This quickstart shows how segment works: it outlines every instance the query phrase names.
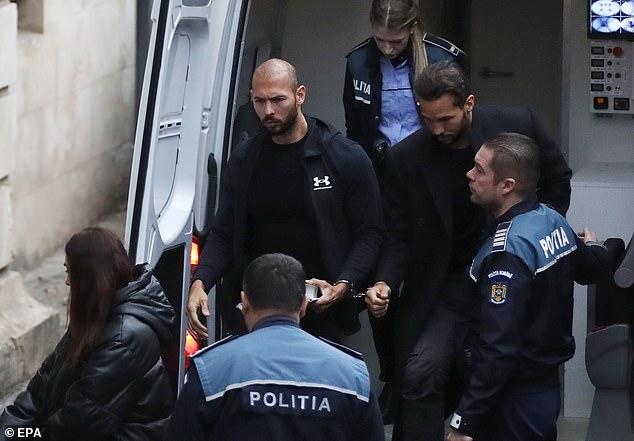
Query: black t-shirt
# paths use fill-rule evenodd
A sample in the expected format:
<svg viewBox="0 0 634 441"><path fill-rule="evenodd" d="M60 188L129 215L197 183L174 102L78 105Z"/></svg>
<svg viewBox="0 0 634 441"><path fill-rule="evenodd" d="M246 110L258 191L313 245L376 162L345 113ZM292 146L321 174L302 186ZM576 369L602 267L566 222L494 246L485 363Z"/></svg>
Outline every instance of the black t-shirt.
<svg viewBox="0 0 634 441"><path fill-rule="evenodd" d="M450 165L450 181L452 185L451 191L453 207L453 235L452 252L449 269L449 273L461 273L469 266L478 248L481 231L485 223L485 217L483 209L470 201L470 193L466 173L473 167L475 153L471 146L461 149L446 149L446 157Z"/></svg>
<svg viewBox="0 0 634 441"><path fill-rule="evenodd" d="M283 253L294 257L302 263L307 277L324 278L320 247L307 192L307 183L305 169L302 161L306 137L296 143L286 145L276 144L268 136L258 158L249 185L246 203L247 235L245 242L245 251L248 262L263 254L275 252Z"/></svg>

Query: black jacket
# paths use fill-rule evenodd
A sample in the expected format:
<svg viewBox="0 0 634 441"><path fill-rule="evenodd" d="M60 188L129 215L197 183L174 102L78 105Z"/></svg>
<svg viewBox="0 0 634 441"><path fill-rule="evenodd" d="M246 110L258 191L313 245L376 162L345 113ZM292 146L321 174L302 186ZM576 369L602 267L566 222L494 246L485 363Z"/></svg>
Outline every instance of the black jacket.
<svg viewBox="0 0 634 441"><path fill-rule="evenodd" d="M347 133L347 137L361 144L377 168L383 157L381 152L376 150L374 143L378 136L379 125L381 117L381 97L382 77L380 63L381 54L373 38L369 38L354 48L347 56L346 69L343 96L343 100ZM429 64L445 60L454 60L460 63L464 53L452 43L431 34L425 34L425 47ZM414 67L410 65L410 83L414 84Z"/></svg>
<svg viewBox="0 0 634 441"><path fill-rule="evenodd" d="M7 407L0 417L0 425L36 425L50 430L50 440L55 441L114 440L145 441L158 440L171 412L174 398L168 375L161 361L161 347L175 340L175 315L158 282L147 268L138 267L142 272L138 278L117 292L111 314L98 341L84 352L74 372L62 369L63 357L68 339L66 334L44 362L28 385L27 390L18 396L14 404Z"/></svg>
<svg viewBox="0 0 634 441"><path fill-rule="evenodd" d="M466 301L464 329L470 337L464 339L459 348L459 360L466 350L469 360L465 364L471 380L456 412L457 429L473 438L488 418L495 418L495 410L503 396L541 392L558 387L558 366L574 356L575 344L572 332L574 283L591 284L608 272L609 257L606 248L595 243L584 244L564 218L532 197L515 205L491 225L486 233L488 238L482 245L472 264L470 275L473 280Z"/></svg>
<svg viewBox="0 0 634 441"><path fill-rule="evenodd" d="M379 188L369 160L358 145L345 137L329 124L314 118L307 118L309 129L305 143L303 160L306 182L305 188L319 238L324 269L329 283L344 279L359 287L369 276L374 267L382 239L383 224ZM245 210L250 179L258 157L268 133L261 133L255 137L248 139L233 152L223 174L218 214L201 254L199 265L194 273L193 280L201 280L207 291L231 271L236 281L241 280L241 275L234 275L245 267L245 240L247 228ZM342 330L347 334L355 332L360 327L355 306L352 302L345 301L335 306ZM237 303L239 289L226 295Z"/></svg>
<svg viewBox="0 0 634 441"><path fill-rule="evenodd" d="M402 367L405 357L416 340L425 321L426 315L436 300L440 286L447 274L453 242L453 204L449 196L451 185L448 181L450 175L441 154L446 147L438 143L427 129L423 128L389 149L386 155L386 182L385 193L386 237L379 260L376 280L385 280L393 290L393 296L397 296L399 287L403 283L399 300L394 309L397 338L394 342L398 367ZM571 172L555 143L547 137L529 110L491 106L475 105L471 129L474 150L478 149L484 140L500 132L511 131L522 133L534 139L540 148L541 172L538 195L540 201L551 205L563 214L569 206Z"/></svg>

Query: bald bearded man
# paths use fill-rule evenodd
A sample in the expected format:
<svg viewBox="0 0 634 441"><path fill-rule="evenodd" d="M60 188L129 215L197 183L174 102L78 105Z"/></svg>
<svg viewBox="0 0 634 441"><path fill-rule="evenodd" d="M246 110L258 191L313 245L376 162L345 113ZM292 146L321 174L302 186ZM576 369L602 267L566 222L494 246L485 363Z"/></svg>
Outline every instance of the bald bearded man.
<svg viewBox="0 0 634 441"><path fill-rule="evenodd" d="M380 193L370 160L358 144L346 138L333 127L320 119L305 116L301 108L307 96L306 87L298 82L295 68L283 59L269 59L259 66L253 74L251 96L254 109L266 131L241 143L232 154L223 174L218 215L202 252L199 266L194 274L186 310L189 329L198 337L207 337L207 330L199 315L209 316L207 292L222 278L229 283L219 296L219 307L226 330L232 331L241 317L232 313L239 300L240 282L245 264L264 253L282 253L292 256L301 262L311 283L320 287L321 296L310 304L300 326L311 333L335 341L358 330L359 324L356 305L352 298L357 288L361 288L373 268L382 238L382 217Z"/></svg>

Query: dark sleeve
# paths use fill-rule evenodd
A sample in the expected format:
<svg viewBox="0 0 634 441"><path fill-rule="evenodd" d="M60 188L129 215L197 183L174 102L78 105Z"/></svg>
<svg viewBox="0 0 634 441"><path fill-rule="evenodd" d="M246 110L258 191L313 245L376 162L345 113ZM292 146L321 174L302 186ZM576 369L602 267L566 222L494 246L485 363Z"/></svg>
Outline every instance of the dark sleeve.
<svg viewBox="0 0 634 441"><path fill-rule="evenodd" d="M232 161L229 161L222 177L219 200L219 208L212 227L203 247L200 257L198 266L193 274L192 281L201 279L207 291L211 289L223 275L226 270L232 263L234 259L233 252L233 237L235 225L234 212L234 200L233 181L234 167Z"/></svg>
<svg viewBox="0 0 634 441"><path fill-rule="evenodd" d="M461 416L460 432L472 436L471 429L476 430L481 426L484 416L489 413L501 390L505 385L516 366L521 347L527 301L531 294L532 274L523 262L517 257L508 253L495 253L488 257L481 272L482 277L477 286L480 304L480 327L479 331L480 355L476 362L474 371L456 413ZM492 298L494 288L504 292L504 301ZM490 280L487 274L508 274L493 276Z"/></svg>
<svg viewBox="0 0 634 441"><path fill-rule="evenodd" d="M352 423L361 427L361 437L359 441L385 441L385 432L380 409L374 393L372 391L370 397L360 421Z"/></svg>
<svg viewBox="0 0 634 441"><path fill-rule="evenodd" d="M577 245L577 249L573 254L575 274L575 282L583 285L587 285L596 282L600 279L608 274L610 270L610 257L606 248L602 245L595 242L588 242L586 245L580 238L575 235Z"/></svg>
<svg viewBox="0 0 634 441"><path fill-rule="evenodd" d="M182 388L180 393L163 439L166 441L201 441L209 439L210 435L205 428L205 423L212 426L212 422L208 420L204 414L205 402L205 397L195 364L192 362L186 376L186 381Z"/></svg>
<svg viewBox="0 0 634 441"><path fill-rule="evenodd" d="M345 167L343 175L344 188L343 192L345 216L351 236L351 245L339 277L352 282L357 285L367 279L374 268L383 238L383 216L381 198L376 176L373 170L371 162L360 146L355 145L354 152L349 165Z"/></svg>
<svg viewBox="0 0 634 441"><path fill-rule="evenodd" d="M360 126L358 118L358 112L355 110L354 101L355 103L353 79L349 67L349 62L347 59L346 64L346 68L343 92L343 100L345 116L346 136L351 139L357 142L361 142L360 131Z"/></svg>
<svg viewBox="0 0 634 441"><path fill-rule="evenodd" d="M48 355L34 376L29 382L26 390L18 395L13 404L7 406L0 416L0 429L8 425L41 425L43 417L45 394L49 387L51 367L56 356L56 351Z"/></svg>
<svg viewBox="0 0 634 441"><path fill-rule="evenodd" d="M533 132L530 136L534 139L540 149L540 176L537 193L539 201L552 207L561 214L565 215L569 207L571 190L570 183L572 173L556 143L546 134L532 111L528 111L532 122Z"/></svg>
<svg viewBox="0 0 634 441"><path fill-rule="evenodd" d="M386 222L386 234L379 260L376 276L377 281L381 280L386 282L392 290L397 290L404 278L405 272L411 257L412 228L409 210L409 193L411 185L402 174L389 148L385 158L386 169L384 195L384 210Z"/></svg>
<svg viewBox="0 0 634 441"><path fill-rule="evenodd" d="M160 355L160 346L152 330L146 327L136 329L137 333L124 341L116 340L107 341L93 349L80 364L78 379L71 384L66 393L63 406L50 416L47 421L53 439L66 441L92 439L105 439L117 431L130 407L138 398L135 388L144 375L156 364ZM128 325L121 323L122 328Z"/></svg>

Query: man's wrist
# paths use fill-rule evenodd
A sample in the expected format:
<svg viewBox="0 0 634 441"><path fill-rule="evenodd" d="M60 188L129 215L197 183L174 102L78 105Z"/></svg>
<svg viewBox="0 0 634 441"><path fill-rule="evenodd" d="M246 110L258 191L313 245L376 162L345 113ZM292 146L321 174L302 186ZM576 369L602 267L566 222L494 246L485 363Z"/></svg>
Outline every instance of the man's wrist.
<svg viewBox="0 0 634 441"><path fill-rule="evenodd" d="M206 292L206 288L202 280L198 279L196 279L191 283L190 288L190 289L195 288L200 288L204 291Z"/></svg>
<svg viewBox="0 0 634 441"><path fill-rule="evenodd" d="M337 286L343 284L347 286L346 295L354 297L357 293L355 289L354 284L348 280L344 279L340 279L333 283L333 286Z"/></svg>

